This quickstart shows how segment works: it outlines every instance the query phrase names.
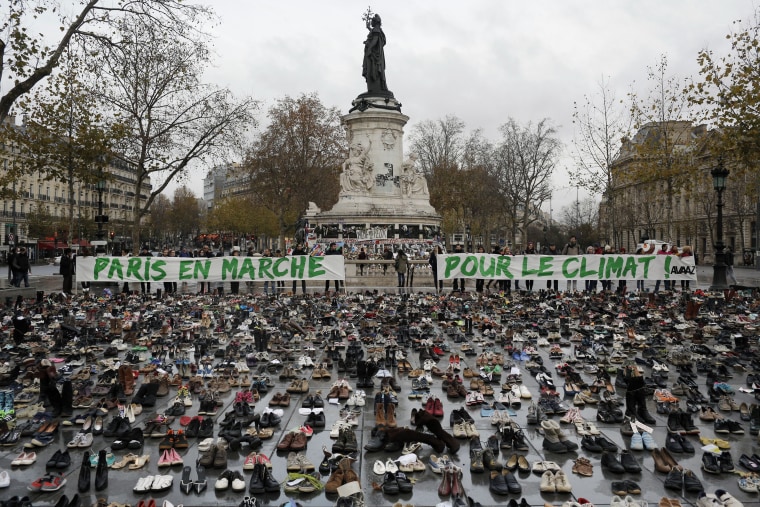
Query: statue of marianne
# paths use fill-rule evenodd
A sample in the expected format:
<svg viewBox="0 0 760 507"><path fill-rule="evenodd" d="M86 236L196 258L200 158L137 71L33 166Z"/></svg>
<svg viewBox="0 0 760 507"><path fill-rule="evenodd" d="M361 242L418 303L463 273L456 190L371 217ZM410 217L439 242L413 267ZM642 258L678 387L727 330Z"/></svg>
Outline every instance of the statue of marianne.
<svg viewBox="0 0 760 507"><path fill-rule="evenodd" d="M367 89L369 93L376 92L385 95L389 92L386 82L385 73L385 66L384 47L386 43L386 37L382 29L382 23L379 14L375 14L370 19L368 15L366 21L366 26L369 31L365 44L362 76L366 77Z"/></svg>

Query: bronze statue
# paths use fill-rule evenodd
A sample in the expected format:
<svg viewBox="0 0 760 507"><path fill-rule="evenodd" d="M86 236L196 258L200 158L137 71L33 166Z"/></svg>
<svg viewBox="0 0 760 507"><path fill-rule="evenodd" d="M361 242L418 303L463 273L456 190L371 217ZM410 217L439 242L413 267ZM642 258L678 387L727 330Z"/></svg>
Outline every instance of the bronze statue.
<svg viewBox="0 0 760 507"><path fill-rule="evenodd" d="M384 47L386 43L386 38L381 26L382 22L380 17L377 13L372 16L369 10L365 15L366 26L369 31L367 38L365 42L363 66L363 75L366 80L368 94L378 94L382 96L394 96L388 89L385 76L385 68Z"/></svg>

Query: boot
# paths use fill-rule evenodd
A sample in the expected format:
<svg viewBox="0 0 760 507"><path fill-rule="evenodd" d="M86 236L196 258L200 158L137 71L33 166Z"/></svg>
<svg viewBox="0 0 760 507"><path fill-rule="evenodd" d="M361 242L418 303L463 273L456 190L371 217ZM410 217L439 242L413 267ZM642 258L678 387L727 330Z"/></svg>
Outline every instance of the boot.
<svg viewBox="0 0 760 507"><path fill-rule="evenodd" d="M375 424L377 426L382 426L386 425L385 405L382 403L375 403L375 417L376 415Z"/></svg>
<svg viewBox="0 0 760 507"><path fill-rule="evenodd" d="M61 416L66 417L71 417L73 413L73 388L71 380L66 380L63 384L62 388L61 401Z"/></svg>
<svg viewBox="0 0 760 507"><path fill-rule="evenodd" d="M90 488L91 477L90 462L90 455L89 451L84 451L83 457L78 480L78 491L81 493L88 492Z"/></svg>
<svg viewBox="0 0 760 507"><path fill-rule="evenodd" d="M438 492L439 496L444 497L450 497L452 490L452 475L454 475L453 469L447 467L443 469L442 476L442 481L438 488Z"/></svg>
<svg viewBox="0 0 760 507"><path fill-rule="evenodd" d="M451 494L454 499L462 495L464 490L461 482L462 472L462 468L457 468L452 471L451 476Z"/></svg>
<svg viewBox="0 0 760 507"><path fill-rule="evenodd" d="M257 495L265 493L265 489L263 481L263 469L265 468L265 464L255 464L249 486L249 493Z"/></svg>
<svg viewBox="0 0 760 507"><path fill-rule="evenodd" d="M386 405L385 420L387 426L393 428L397 427L397 424L395 410L396 407L394 403L389 403Z"/></svg>
<svg viewBox="0 0 760 507"><path fill-rule="evenodd" d="M412 424L418 427L420 426L424 426L441 442L448 448L450 452L455 453L459 450L461 443L449 433L442 428L440 421L426 411L422 410L412 409L411 420Z"/></svg>
<svg viewBox="0 0 760 507"><path fill-rule="evenodd" d="M556 453L566 453L568 449L565 446L560 440L557 432L551 423L552 422L547 420L540 423L544 431L544 438L542 446L545 450Z"/></svg>
<svg viewBox="0 0 760 507"><path fill-rule="evenodd" d="M102 491L108 487L108 474L107 455L106 450L100 450L98 457L98 464L96 469L95 484L95 491Z"/></svg>
<svg viewBox="0 0 760 507"><path fill-rule="evenodd" d="M61 395L55 385L53 385L48 388L47 392L47 396L49 401L52 408L52 413L53 417L60 417L62 410L62 400Z"/></svg>
<svg viewBox="0 0 760 507"><path fill-rule="evenodd" d="M358 376L357 387L366 387L366 361L359 361L357 364L357 374Z"/></svg>
<svg viewBox="0 0 760 507"><path fill-rule="evenodd" d="M131 396L134 392L134 386L135 384L133 372L131 366L127 365L122 365L120 368L121 383L123 387L124 394L127 396Z"/></svg>
<svg viewBox="0 0 760 507"><path fill-rule="evenodd" d="M628 389L625 396L627 400L630 392L635 398L636 410L635 414L638 419L646 424L651 425L657 423L653 416L649 413L646 402L646 393L644 379L641 377L633 377L629 380Z"/></svg>

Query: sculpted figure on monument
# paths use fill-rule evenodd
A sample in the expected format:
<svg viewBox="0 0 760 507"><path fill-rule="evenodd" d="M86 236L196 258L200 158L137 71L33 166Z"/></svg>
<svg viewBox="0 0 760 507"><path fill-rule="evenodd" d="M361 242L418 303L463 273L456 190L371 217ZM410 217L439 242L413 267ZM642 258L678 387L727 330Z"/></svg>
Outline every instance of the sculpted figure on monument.
<svg viewBox="0 0 760 507"><path fill-rule="evenodd" d="M361 142L356 142L351 145L349 157L344 161L340 178L341 193L366 193L371 189L374 183L373 173L373 164L368 156L371 146L371 142L369 139L366 149Z"/></svg>
<svg viewBox="0 0 760 507"><path fill-rule="evenodd" d="M405 196L410 197L415 195L428 196L429 194L426 178L422 172L418 171L416 167L416 163L419 157L414 153L411 153L407 159L402 165L402 188Z"/></svg>
<svg viewBox="0 0 760 507"><path fill-rule="evenodd" d="M385 76L385 68L384 47L386 43L386 38L381 26L382 22L380 16L376 14L370 18L369 11L365 16L366 27L369 31L367 38L365 42L363 66L363 75L366 80L368 92L373 92L385 95L389 94Z"/></svg>

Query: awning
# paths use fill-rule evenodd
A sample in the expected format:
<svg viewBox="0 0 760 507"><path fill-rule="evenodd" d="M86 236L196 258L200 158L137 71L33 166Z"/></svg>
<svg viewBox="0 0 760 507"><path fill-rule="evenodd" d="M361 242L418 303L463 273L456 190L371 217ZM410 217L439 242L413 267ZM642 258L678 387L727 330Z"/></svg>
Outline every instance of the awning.
<svg viewBox="0 0 760 507"><path fill-rule="evenodd" d="M72 247L77 245L80 247L84 248L88 248L92 246L92 245L89 241L85 239L80 239L82 240L77 240L72 242Z"/></svg>
<svg viewBox="0 0 760 507"><path fill-rule="evenodd" d="M37 244L37 248L41 250L53 250L57 248L61 249L64 248L68 248L68 244L61 242L56 243L48 241L39 241Z"/></svg>

